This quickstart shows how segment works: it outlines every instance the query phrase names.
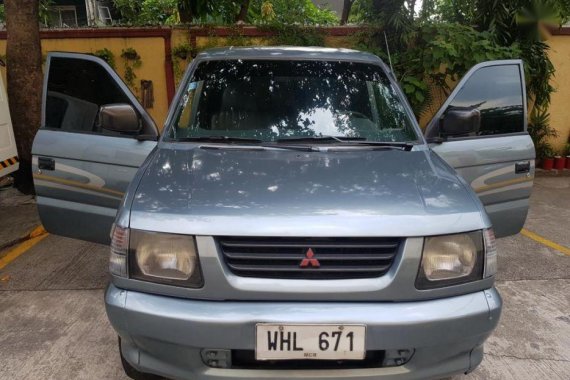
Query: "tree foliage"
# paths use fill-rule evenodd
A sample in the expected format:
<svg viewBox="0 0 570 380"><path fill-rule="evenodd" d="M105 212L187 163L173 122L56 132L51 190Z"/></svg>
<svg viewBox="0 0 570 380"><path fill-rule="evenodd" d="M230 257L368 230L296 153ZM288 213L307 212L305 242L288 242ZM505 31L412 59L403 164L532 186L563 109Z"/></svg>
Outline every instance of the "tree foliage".
<svg viewBox="0 0 570 380"><path fill-rule="evenodd" d="M327 9L320 9L310 0L252 0L249 11L250 20L256 22L280 24L291 25L295 24L302 25L325 25L338 24L339 20L337 16L331 11ZM270 20L263 16L263 9L268 7L272 7L273 15Z"/></svg>
<svg viewBox="0 0 570 380"><path fill-rule="evenodd" d="M479 0L475 1L459 0L438 0L437 17L444 21L455 22L470 25L477 30L489 32L491 40L503 46L511 46L517 43L521 48L521 57L525 60L527 72L527 83L532 102L539 108L547 107L550 101L550 95L553 91L550 82L554 74L554 68L548 57L548 46L543 40L547 27L556 27L566 22L570 13L570 0Z"/></svg>
<svg viewBox="0 0 570 380"><path fill-rule="evenodd" d="M278 24L325 25L338 23L338 17L330 10L317 8L311 0L160 0L113 0L116 7L120 13L122 23L136 25L157 25L181 23L186 24L190 23L211 24L231 24L237 21L245 21L255 24L262 24L273 23Z"/></svg>
<svg viewBox="0 0 570 380"><path fill-rule="evenodd" d="M436 85L445 90L449 82L464 74L472 64L485 60L505 58L522 58L525 62L527 88L531 105L543 109L548 107L551 94L554 90L550 84L555 70L548 56L548 46L543 40L547 27L560 25L565 22L570 14L570 0L424 0L420 9L414 8L416 2L409 0L358 0L353 17L376 25L386 32L393 54L396 72L400 77L416 111L421 111L429 101L429 93L421 86L412 85L418 82L427 82ZM379 50L385 57L384 35L375 35L370 46Z"/></svg>
<svg viewBox="0 0 570 380"><path fill-rule="evenodd" d="M147 25L173 23L177 21L176 17L178 1L176 0L144 0L140 1L124 0L114 0L115 6L120 13L122 18L122 22L126 24L141 25Z"/></svg>
<svg viewBox="0 0 570 380"><path fill-rule="evenodd" d="M387 62L391 59L395 73L416 114L420 115L432 102L431 94L434 89L441 91L446 95L451 91L450 86L461 78L466 71L479 62L497 59L510 59L520 56L520 49L518 45L507 47L500 46L492 41L488 32L479 32L467 26L454 23L444 23L426 22L404 35L387 30L385 37L383 30L361 37L359 48L371 50ZM389 58L384 39L387 38L391 53Z"/></svg>

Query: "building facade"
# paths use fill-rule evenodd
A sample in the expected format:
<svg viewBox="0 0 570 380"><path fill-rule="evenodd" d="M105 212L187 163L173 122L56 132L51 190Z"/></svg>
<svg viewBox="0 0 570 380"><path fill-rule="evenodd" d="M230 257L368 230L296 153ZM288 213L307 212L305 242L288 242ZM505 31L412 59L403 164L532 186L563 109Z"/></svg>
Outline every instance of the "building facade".
<svg viewBox="0 0 570 380"><path fill-rule="evenodd" d="M105 25L109 25L113 24L113 6L111 0L53 0L50 4L47 13L42 21L44 25L57 28L73 28L89 26Z"/></svg>

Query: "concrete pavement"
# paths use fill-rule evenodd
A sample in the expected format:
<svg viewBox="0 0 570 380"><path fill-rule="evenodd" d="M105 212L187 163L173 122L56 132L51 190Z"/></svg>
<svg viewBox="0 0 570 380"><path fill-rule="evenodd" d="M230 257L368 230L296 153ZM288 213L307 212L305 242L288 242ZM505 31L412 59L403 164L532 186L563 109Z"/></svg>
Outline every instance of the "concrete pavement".
<svg viewBox="0 0 570 380"><path fill-rule="evenodd" d="M108 247L50 235L6 266L0 273L0 379L126 379L121 368L115 335L106 318L103 302L103 292L108 280L107 271ZM499 272L497 286L504 299L503 315L498 328L487 344L485 359L480 367L472 374L455 379L476 380L501 379L531 380L538 379L568 379L570 372L570 257L524 236L517 236L499 240ZM526 228L556 243L570 247L570 177L537 178ZM31 220L29 215L17 212L19 205L10 214ZM0 226L6 220L1 217Z"/></svg>
<svg viewBox="0 0 570 380"><path fill-rule="evenodd" d="M0 188L0 252L5 247L13 243L31 231L36 226L40 224L35 204L35 201L32 196L23 195L13 188Z"/></svg>

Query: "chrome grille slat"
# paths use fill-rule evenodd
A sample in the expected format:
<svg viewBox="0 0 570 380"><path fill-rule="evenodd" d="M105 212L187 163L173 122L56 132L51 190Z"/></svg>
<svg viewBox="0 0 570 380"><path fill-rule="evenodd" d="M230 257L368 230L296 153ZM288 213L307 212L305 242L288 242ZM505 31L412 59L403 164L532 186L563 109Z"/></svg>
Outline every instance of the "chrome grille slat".
<svg viewBox="0 0 570 380"><path fill-rule="evenodd" d="M399 238L319 238L235 237L218 237L216 239L225 262L229 270L236 275L244 277L296 279L314 279L318 280L337 279L372 278L380 277L388 272L393 263L403 239ZM303 268L299 266L306 257L309 248L311 248L320 264L318 268L311 265Z"/></svg>
<svg viewBox="0 0 570 380"><path fill-rule="evenodd" d="M223 245L227 247L236 247L259 248L269 247L274 248L305 248L307 243L277 243L273 244L259 243L238 243L230 241L224 241ZM396 248L399 244L395 243L393 244L358 244L342 245L343 248L369 248L388 249L392 249ZM316 243L311 247L316 248L338 248L338 246L333 243Z"/></svg>
<svg viewBox="0 0 570 380"><path fill-rule="evenodd" d="M233 260L294 260L301 261L305 256L304 252L298 253L285 253L281 254L277 253L254 253L232 252L224 251L225 256ZM380 260L384 261L393 259L394 254L364 254L352 253L350 254L319 254L318 259L321 260L347 261L356 260L358 261L363 260Z"/></svg>
<svg viewBox="0 0 570 380"><path fill-rule="evenodd" d="M388 264L383 266L372 266L365 268L356 268L344 266L329 266L325 268L307 268L302 270L302 273L307 273L311 272L316 273L337 272L366 273L370 272L383 271L389 268ZM250 265L228 264L231 269L242 271L274 272L300 272L298 268L291 267L273 266L270 265L261 267L260 266Z"/></svg>

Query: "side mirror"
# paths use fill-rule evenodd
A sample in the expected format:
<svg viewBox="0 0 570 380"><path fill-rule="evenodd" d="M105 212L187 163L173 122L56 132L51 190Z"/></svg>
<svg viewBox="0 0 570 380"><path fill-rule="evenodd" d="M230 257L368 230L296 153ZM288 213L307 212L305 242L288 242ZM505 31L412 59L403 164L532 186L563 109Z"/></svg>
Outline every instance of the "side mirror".
<svg viewBox="0 0 570 380"><path fill-rule="evenodd" d="M112 131L126 133L138 133L141 129L142 124L136 111L131 105L119 103L117 104L112 104L102 105L99 110L97 122L99 127Z"/></svg>
<svg viewBox="0 0 570 380"><path fill-rule="evenodd" d="M450 109L440 120L440 136L444 137L463 136L472 134L476 134L479 132L481 124L481 115L479 109Z"/></svg>

